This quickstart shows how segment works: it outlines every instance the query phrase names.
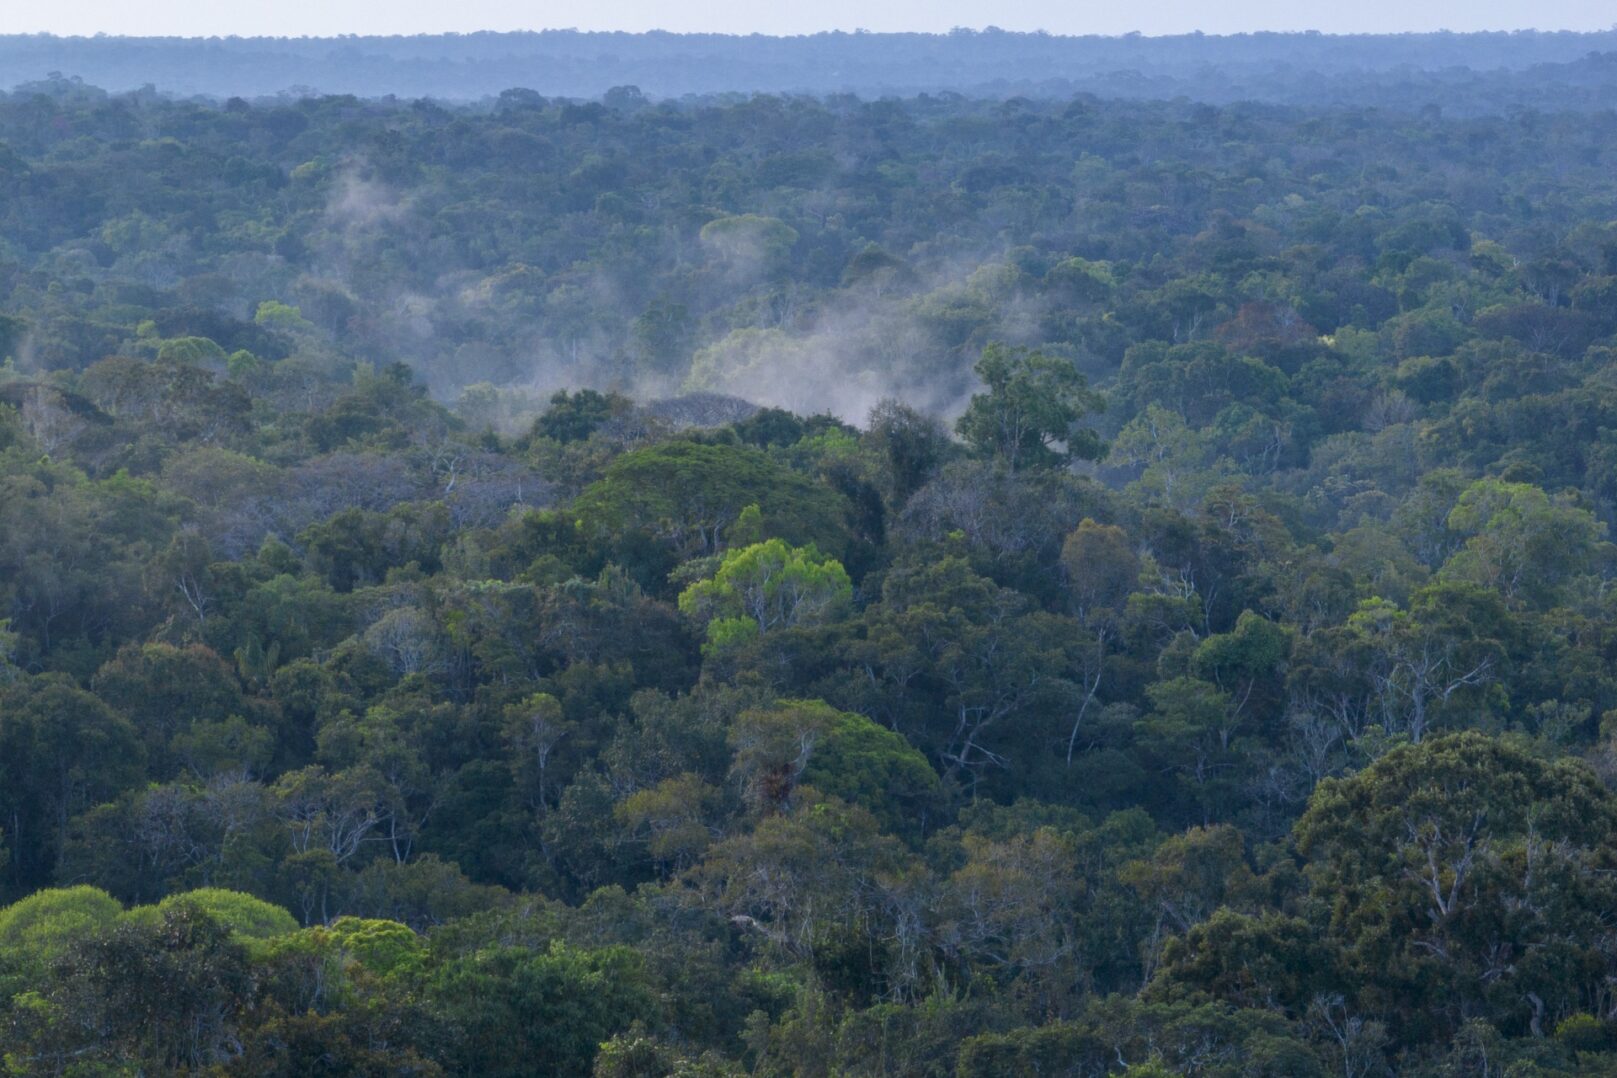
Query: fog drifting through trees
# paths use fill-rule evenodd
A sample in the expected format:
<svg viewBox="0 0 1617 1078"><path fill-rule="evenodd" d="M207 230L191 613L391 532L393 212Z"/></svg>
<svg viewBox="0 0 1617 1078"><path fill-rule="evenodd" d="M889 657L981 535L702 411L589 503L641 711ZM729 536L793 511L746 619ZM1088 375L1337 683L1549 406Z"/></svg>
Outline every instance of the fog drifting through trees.
<svg viewBox="0 0 1617 1078"><path fill-rule="evenodd" d="M770 40L562 34L267 42L0 39L0 70L24 85L0 97L0 1074L793 1075L1597 1076L1617 1070L1617 546L1617 125L1609 34L1086 40L985 33Z"/></svg>

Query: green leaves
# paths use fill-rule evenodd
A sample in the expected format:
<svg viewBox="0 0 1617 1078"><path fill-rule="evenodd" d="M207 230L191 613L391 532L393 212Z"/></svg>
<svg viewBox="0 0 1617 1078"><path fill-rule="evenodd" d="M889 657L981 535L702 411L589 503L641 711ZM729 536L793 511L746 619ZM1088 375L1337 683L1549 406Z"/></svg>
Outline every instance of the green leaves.
<svg viewBox="0 0 1617 1078"><path fill-rule="evenodd" d="M1314 895L1329 913L1331 934L1346 950L1354 976L1363 980L1365 1004L1398 1010L1401 1035L1417 1040L1452 1033L1465 1017L1483 1014L1502 1024L1521 1020L1521 1000L1536 999L1537 1023L1590 1009L1594 985L1617 970L1606 943L1605 921L1616 900L1617 799L1580 762L1546 762L1508 742L1464 732L1397 748L1355 776L1321 782L1294 833Z"/></svg>
<svg viewBox="0 0 1617 1078"><path fill-rule="evenodd" d="M1097 460L1104 452L1097 433L1081 424L1086 416L1103 410L1103 398L1087 388L1087 382L1070 361L1035 350L994 343L987 346L974 369L989 391L975 395L956 425L957 432L981 454L1001 460L1012 472L1021 467L1055 466L1076 460Z"/></svg>
<svg viewBox="0 0 1617 1078"><path fill-rule="evenodd" d="M871 811L889 832L912 836L920 832L926 813L940 805L943 792L938 777L922 754L899 735L860 715L837 710L819 700L781 700L772 707L746 711L737 718L729 736L735 755L733 770L750 802L764 812L778 811L789 805L795 788L801 783Z"/></svg>
<svg viewBox="0 0 1617 1078"><path fill-rule="evenodd" d="M812 543L827 551L838 551L846 545L846 501L831 490L770 460L765 454L752 448L673 441L625 453L612 462L603 478L586 489L574 503L573 513L586 539L606 547L626 548L638 536L646 537L676 560L721 553L728 544L731 528L748 506L758 505L765 533L799 544Z"/></svg>
<svg viewBox="0 0 1617 1078"><path fill-rule="evenodd" d="M800 237L797 231L777 218L750 214L743 214L717 218L705 224L700 231L701 242L716 254L732 272L744 274L773 272L781 270L785 259Z"/></svg>
<svg viewBox="0 0 1617 1078"><path fill-rule="evenodd" d="M25 892L46 883L67 835L69 818L141 781L145 754L135 727L95 697L55 677L27 680L0 692L0 819L5 821L6 841L13 856L3 872L4 893Z"/></svg>
<svg viewBox="0 0 1617 1078"><path fill-rule="evenodd" d="M851 604L852 584L841 564L833 558L821 555L812 545L804 548L792 547L777 538L728 552L713 578L692 584L678 597L680 611L707 624L708 648L721 651L774 630L820 624L840 614Z"/></svg>
<svg viewBox="0 0 1617 1078"><path fill-rule="evenodd" d="M453 1033L447 1060L457 1072L507 1078L538 1073L574 1078L588 1076L598 1046L636 1019L652 1017L656 1004L645 976L643 959L632 949L619 946L584 951L556 941L544 952L521 947L493 947L447 962L426 981L425 990Z"/></svg>
<svg viewBox="0 0 1617 1078"><path fill-rule="evenodd" d="M1448 527L1465 538L1464 546L1441 568L1441 578L1465 581L1496 589L1512 602L1544 605L1553 602L1572 579L1595 568L1598 561L1610 559L1610 545L1605 542L1606 528L1593 514L1566 496L1553 497L1532 484L1481 478L1465 489L1448 518Z"/></svg>

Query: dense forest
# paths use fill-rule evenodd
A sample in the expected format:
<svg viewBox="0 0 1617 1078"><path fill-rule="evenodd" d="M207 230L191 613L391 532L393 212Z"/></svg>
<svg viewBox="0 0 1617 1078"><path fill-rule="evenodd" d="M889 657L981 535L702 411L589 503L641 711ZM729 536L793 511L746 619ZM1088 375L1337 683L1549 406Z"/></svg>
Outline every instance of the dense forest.
<svg viewBox="0 0 1617 1078"><path fill-rule="evenodd" d="M1080 92L1113 98L1374 105L1399 111L1438 106L1454 114L1496 113L1512 106L1555 110L1617 108L1617 29L1587 33L1542 31L1333 35L1293 34L1067 36L988 29L944 34L836 32L797 36L551 31L404 36L350 35L337 38L138 38L0 34L0 87L45 80L57 74L121 92L154 85L172 93L229 98L322 93L477 101L518 85L549 95L595 98L618 86L635 86L654 98L741 92L886 95L953 92L1001 98L1017 95L1067 99Z"/></svg>
<svg viewBox="0 0 1617 1078"><path fill-rule="evenodd" d="M1512 109L1464 117L1433 110L1127 100L737 96L660 102L625 87L588 102L515 89L475 104L320 96L210 102L105 92L64 76L0 99L0 1073L20 1075L792 1075L1599 1076L1617 1071L1617 259L1617 112Z"/></svg>

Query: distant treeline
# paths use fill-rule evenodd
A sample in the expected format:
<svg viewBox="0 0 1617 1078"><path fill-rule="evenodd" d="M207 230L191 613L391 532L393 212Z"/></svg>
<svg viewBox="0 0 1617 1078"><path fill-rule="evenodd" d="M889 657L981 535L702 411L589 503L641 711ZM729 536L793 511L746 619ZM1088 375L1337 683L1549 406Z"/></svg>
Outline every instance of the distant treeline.
<svg viewBox="0 0 1617 1078"><path fill-rule="evenodd" d="M20 86L60 76L119 91L150 85L180 95L261 97L312 89L325 93L477 100L516 86L551 95L595 98L614 86L633 85L655 98L732 92L900 94L958 92L996 96L1067 96L1077 92L1141 99L1247 100L1417 108L1437 105L1472 114L1516 107L1601 109L1617 105L1617 31L1370 35L1277 34L1081 37L989 30L943 34L830 33L785 37L558 31L400 37L280 38L61 38L48 35L0 36L0 87Z"/></svg>

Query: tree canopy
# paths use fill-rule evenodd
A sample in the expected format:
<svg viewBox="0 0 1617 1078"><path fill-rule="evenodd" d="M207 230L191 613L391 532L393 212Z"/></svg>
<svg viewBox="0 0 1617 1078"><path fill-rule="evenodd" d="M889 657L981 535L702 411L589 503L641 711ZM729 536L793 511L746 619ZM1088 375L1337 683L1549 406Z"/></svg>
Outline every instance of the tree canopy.
<svg viewBox="0 0 1617 1078"><path fill-rule="evenodd" d="M1617 512L1617 125L1602 60L1540 35L1385 45L1499 59L1498 69L1423 71L1338 104L1363 42L1296 37L1293 68L1241 68L1218 103L1168 93L1215 77L1136 66L1123 98L1061 93L663 97L623 87L590 102L515 90L474 102L303 94L249 101L101 92L66 77L0 94L0 1074L742 1075L1596 1075L1616 1072L1617 608L1610 534ZM1107 42L1096 53L1256 49L1276 42ZM1511 110L1490 89L1555 84L1566 100ZM984 32L971 48L1079 48ZM1322 85L1287 95L1307 57ZM1419 108L1441 86L1453 109Z"/></svg>

